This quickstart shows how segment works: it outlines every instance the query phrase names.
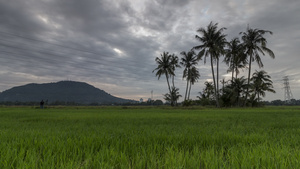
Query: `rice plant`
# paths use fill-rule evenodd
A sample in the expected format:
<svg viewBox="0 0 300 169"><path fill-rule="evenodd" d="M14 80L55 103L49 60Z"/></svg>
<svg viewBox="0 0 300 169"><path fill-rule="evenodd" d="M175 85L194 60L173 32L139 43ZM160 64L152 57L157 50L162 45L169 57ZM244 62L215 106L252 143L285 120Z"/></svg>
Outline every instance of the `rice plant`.
<svg viewBox="0 0 300 169"><path fill-rule="evenodd" d="M300 168L300 156L299 152L300 146L300 107L272 107L248 109L218 109L197 107L186 109L182 108L136 107L54 107L45 109L37 109L30 107L0 107L0 168L82 168L190 168Z"/></svg>

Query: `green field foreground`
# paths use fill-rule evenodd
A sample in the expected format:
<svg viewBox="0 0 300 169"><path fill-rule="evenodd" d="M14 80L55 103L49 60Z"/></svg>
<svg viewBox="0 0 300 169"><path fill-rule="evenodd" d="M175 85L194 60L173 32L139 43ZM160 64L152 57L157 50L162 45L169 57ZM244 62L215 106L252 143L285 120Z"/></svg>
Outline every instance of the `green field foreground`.
<svg viewBox="0 0 300 169"><path fill-rule="evenodd" d="M119 169L136 168L150 168L185 168L189 169L202 168L300 168L300 107L272 107L243 109L239 108L221 109L195 107L187 109L181 108L157 107L55 107L44 109L39 109L31 107L0 107L0 168L29 168L68 168L72 169L81 168L114 168Z"/></svg>

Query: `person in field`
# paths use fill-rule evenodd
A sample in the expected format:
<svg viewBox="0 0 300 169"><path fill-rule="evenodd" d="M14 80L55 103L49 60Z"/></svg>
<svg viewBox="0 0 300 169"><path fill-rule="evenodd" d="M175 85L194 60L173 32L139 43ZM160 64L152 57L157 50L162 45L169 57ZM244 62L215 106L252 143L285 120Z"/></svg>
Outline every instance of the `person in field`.
<svg viewBox="0 0 300 169"><path fill-rule="evenodd" d="M44 107L44 103L43 99L40 103L40 108L43 109Z"/></svg>

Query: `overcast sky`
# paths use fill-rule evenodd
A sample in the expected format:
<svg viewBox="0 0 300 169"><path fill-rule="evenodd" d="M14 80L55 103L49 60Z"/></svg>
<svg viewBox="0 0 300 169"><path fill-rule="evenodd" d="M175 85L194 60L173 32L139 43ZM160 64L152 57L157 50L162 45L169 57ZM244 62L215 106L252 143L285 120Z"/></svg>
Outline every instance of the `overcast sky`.
<svg viewBox="0 0 300 169"><path fill-rule="evenodd" d="M247 27L269 30L273 32L273 35L265 35L268 42L267 46L275 53L276 58L272 59L268 55L262 56L265 70L271 76L274 83L276 94L268 93L264 100L284 99L283 76L289 76L291 90L295 99L300 99L300 0L294 0L168 0L16 0L0 0L0 92L13 87L30 83L46 83L67 80L86 82L115 96L137 100L150 98L152 89L154 99L162 99L162 94L169 92L164 76L159 81L152 70L156 68L155 57L159 57L162 52L167 51L180 57L180 52L187 51L200 43L195 39L196 30L201 27L205 27L212 21L220 27L226 27L225 32L228 40L239 36L239 32L245 31ZM192 98L195 99L199 91L202 91L204 82L212 79L209 61L205 64L201 61L198 66L201 75L200 79L192 88ZM182 78L182 69L178 69L175 84L180 88L180 94L184 95L186 82ZM226 72L227 67L222 63L220 71L221 78L229 79L231 74ZM259 70L255 63L252 72Z"/></svg>

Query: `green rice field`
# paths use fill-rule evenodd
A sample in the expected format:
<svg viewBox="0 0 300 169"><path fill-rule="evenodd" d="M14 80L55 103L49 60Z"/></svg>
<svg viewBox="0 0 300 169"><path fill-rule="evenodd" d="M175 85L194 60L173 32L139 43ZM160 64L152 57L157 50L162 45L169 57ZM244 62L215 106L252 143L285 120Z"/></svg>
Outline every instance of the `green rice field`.
<svg viewBox="0 0 300 169"><path fill-rule="evenodd" d="M288 107L242 108L219 109L198 107L186 108L154 107L123 107L49 107L45 109L30 107L0 107L0 168L37 169L43 168L96 169L141 169L162 169L185 168L189 169L204 168L211 169L218 168L255 168L259 169L268 168L300 168L300 107Z"/></svg>

